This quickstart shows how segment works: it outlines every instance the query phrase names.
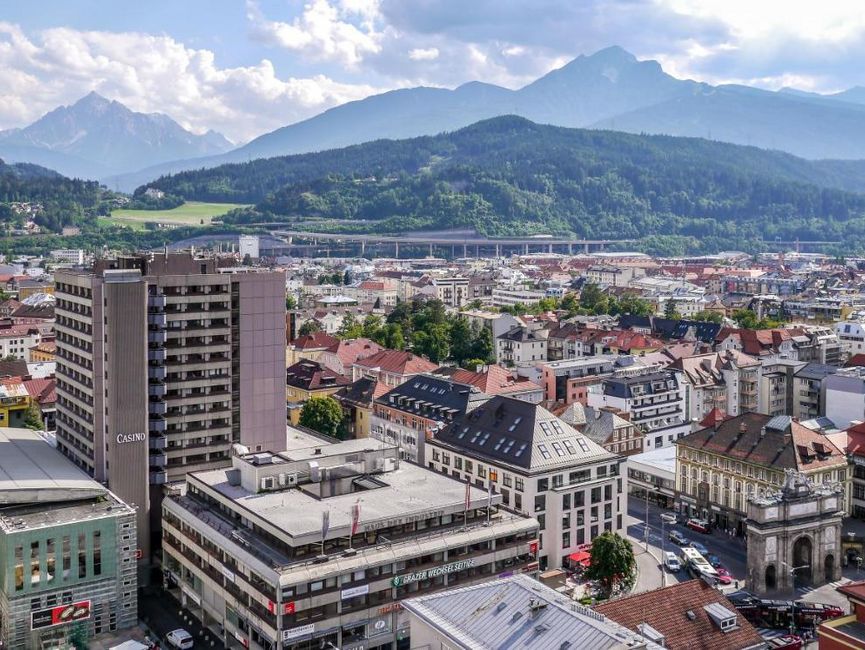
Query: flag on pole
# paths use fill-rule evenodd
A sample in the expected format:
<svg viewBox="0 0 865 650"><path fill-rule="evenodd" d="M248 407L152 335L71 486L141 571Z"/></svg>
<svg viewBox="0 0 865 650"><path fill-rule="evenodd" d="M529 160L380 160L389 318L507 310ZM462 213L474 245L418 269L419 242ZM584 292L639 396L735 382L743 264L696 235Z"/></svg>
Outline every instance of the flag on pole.
<svg viewBox="0 0 865 650"><path fill-rule="evenodd" d="M360 500L359 498L352 507L351 514L351 534L352 536L356 534L359 526L360 513L361 509Z"/></svg>
<svg viewBox="0 0 865 650"><path fill-rule="evenodd" d="M330 515L329 510L324 510L326 511L322 511L322 524L321 533L322 541L326 540L327 533L329 529L329 519Z"/></svg>

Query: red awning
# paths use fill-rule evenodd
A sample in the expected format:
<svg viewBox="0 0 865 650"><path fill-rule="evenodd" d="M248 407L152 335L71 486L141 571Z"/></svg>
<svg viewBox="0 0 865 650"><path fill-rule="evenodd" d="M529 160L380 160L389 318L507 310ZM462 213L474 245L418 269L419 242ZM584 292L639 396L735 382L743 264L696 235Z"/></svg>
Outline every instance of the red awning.
<svg viewBox="0 0 865 650"><path fill-rule="evenodd" d="M591 557L590 553L583 551L579 551L573 553L569 555L569 559L571 562L581 564L585 566L589 565L591 561Z"/></svg>

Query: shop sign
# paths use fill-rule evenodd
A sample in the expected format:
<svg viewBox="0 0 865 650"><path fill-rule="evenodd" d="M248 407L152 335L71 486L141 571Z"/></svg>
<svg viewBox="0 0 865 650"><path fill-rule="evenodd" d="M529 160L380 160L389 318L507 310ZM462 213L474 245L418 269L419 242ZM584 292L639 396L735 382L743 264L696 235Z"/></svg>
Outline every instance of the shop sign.
<svg viewBox="0 0 865 650"><path fill-rule="evenodd" d="M368 626L368 636L372 637L384 634L390 633L392 628L391 623L392 621L391 616L382 616L382 617L371 619Z"/></svg>
<svg viewBox="0 0 865 650"><path fill-rule="evenodd" d="M91 600L64 605L40 610L31 613L31 630L41 629L87 619L91 617Z"/></svg>
<svg viewBox="0 0 865 650"><path fill-rule="evenodd" d="M402 606L400 602L394 602L381 607L378 609L378 613L380 616L401 610Z"/></svg>
<svg viewBox="0 0 865 650"><path fill-rule="evenodd" d="M474 566L475 560L472 558L444 565L416 573L397 576L391 579L392 586L398 587L415 582L437 577L460 571Z"/></svg>
<svg viewBox="0 0 865 650"><path fill-rule="evenodd" d="M369 585L364 585L345 589L341 591L341 600L345 600L359 596L364 595L369 593Z"/></svg>
<svg viewBox="0 0 865 650"><path fill-rule="evenodd" d="M282 635L282 640L284 641L314 633L315 629L315 624L308 624L303 626L292 628L287 630L283 630Z"/></svg>

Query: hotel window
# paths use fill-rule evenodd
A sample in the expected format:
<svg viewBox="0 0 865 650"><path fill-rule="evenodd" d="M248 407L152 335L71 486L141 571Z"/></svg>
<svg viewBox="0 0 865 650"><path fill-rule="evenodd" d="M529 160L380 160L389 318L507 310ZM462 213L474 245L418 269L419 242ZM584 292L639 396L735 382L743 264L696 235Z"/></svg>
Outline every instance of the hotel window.
<svg viewBox="0 0 865 650"><path fill-rule="evenodd" d="M86 563L86 537L84 533L80 533L78 536L78 578L82 579L86 577L87 570Z"/></svg>
<svg viewBox="0 0 865 650"><path fill-rule="evenodd" d="M96 577L102 574L101 557L101 531L94 531L93 536L93 573Z"/></svg>
<svg viewBox="0 0 865 650"><path fill-rule="evenodd" d="M448 466L450 465L450 456L448 453L442 452L442 464Z"/></svg>
<svg viewBox="0 0 865 650"><path fill-rule="evenodd" d="M30 545L30 558L31 586L40 583L40 560L39 553L40 541L33 541Z"/></svg>

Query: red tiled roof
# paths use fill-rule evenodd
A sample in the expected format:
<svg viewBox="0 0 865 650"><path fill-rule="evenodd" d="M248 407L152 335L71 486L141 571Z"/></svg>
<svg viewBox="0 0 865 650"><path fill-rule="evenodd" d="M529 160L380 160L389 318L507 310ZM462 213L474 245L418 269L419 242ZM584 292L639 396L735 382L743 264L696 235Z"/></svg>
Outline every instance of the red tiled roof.
<svg viewBox="0 0 865 650"><path fill-rule="evenodd" d="M433 371L438 366L428 360L410 352L385 349L377 353L356 361L354 365L370 368L377 368L384 372L407 375Z"/></svg>
<svg viewBox="0 0 865 650"><path fill-rule="evenodd" d="M538 385L525 378L514 379L509 371L498 365L490 365L484 372L476 372L460 369L450 374L450 378L455 382L473 385L483 392L490 395L507 394L533 389L539 389Z"/></svg>
<svg viewBox="0 0 865 650"><path fill-rule="evenodd" d="M40 404L50 404L56 402L56 378L40 378L38 379L32 379L24 380L23 384L30 397L34 399Z"/></svg>
<svg viewBox="0 0 865 650"><path fill-rule="evenodd" d="M737 620L738 628L725 633L721 631L708 615L703 606L718 603L735 614L736 610L732 603L719 591L711 587L702 580L697 579L604 603L593 609L636 633L640 624L646 623L665 636L665 647L671 650L702 650L741 649L753 647L762 647L762 639L754 627L739 613ZM693 620L687 613L693 612Z"/></svg>
<svg viewBox="0 0 865 650"><path fill-rule="evenodd" d="M851 356L845 364L845 367L865 366L865 354L862 353L858 353Z"/></svg>
<svg viewBox="0 0 865 650"><path fill-rule="evenodd" d="M699 424L700 426L705 428L714 427L720 424L729 418L724 411L716 407L709 412Z"/></svg>
<svg viewBox="0 0 865 650"><path fill-rule="evenodd" d="M337 338L320 331L298 337L292 344L298 350L325 349L339 342Z"/></svg>
<svg viewBox="0 0 865 650"><path fill-rule="evenodd" d="M334 344L327 348L327 352L335 354L342 363L344 368L348 368L358 360L372 355L386 349L377 343L367 338L358 338L356 339L337 340Z"/></svg>

